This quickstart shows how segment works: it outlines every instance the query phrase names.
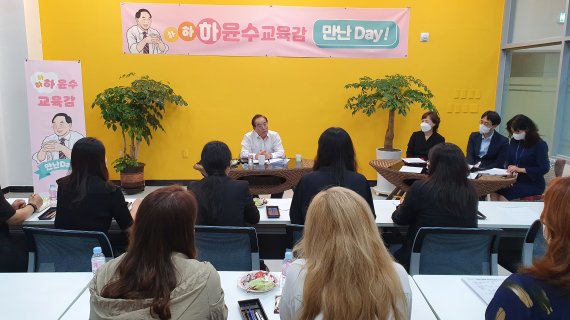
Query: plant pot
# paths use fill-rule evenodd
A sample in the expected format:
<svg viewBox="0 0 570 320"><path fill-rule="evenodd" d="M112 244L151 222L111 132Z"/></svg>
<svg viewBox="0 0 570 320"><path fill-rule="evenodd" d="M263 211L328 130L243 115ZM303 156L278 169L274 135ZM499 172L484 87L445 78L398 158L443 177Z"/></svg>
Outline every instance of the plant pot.
<svg viewBox="0 0 570 320"><path fill-rule="evenodd" d="M121 186L123 190L126 194L135 194L144 191L145 187L144 172L144 168L145 164L140 162L138 167L129 167L124 170L120 173Z"/></svg>
<svg viewBox="0 0 570 320"><path fill-rule="evenodd" d="M394 189L396 187L389 182L383 177L379 174L377 174L377 185L373 188L376 194L389 195ZM392 160L396 159L397 160L402 158L402 151L398 149L390 150L385 150L381 148L377 148L376 153L377 159L388 160Z"/></svg>

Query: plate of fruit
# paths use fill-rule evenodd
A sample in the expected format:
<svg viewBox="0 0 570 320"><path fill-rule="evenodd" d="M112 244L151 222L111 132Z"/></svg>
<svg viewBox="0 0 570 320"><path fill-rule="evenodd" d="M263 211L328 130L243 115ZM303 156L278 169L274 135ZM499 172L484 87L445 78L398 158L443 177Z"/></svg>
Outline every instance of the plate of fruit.
<svg viewBox="0 0 570 320"><path fill-rule="evenodd" d="M252 271L245 274L239 278L238 283L238 287L248 292L252 292L257 293L266 292L270 291L279 286L279 282L278 278L274 276L270 273L266 271Z"/></svg>

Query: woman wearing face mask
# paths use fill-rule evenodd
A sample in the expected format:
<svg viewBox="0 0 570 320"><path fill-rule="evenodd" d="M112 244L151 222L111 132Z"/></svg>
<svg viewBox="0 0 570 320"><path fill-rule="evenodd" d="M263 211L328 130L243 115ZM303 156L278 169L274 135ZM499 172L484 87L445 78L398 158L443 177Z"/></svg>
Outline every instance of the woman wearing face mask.
<svg viewBox="0 0 570 320"><path fill-rule="evenodd" d="M421 130L413 133L409 141L406 153L406 157L411 158L409 157L427 159L429 151L433 146L441 143L445 143L445 138L437 132L440 124L440 119L437 113L431 111L423 114L422 117L422 121L420 125Z"/></svg>
<svg viewBox="0 0 570 320"><path fill-rule="evenodd" d="M548 145L539 136L537 127L533 121L525 115L520 114L515 116L507 122L507 129L511 138L508 148L506 166L508 172L517 175L517 180L511 187L499 190L496 194L492 195L492 200L508 201L529 196L540 195L545 191L545 183L544 176L549 170Z"/></svg>

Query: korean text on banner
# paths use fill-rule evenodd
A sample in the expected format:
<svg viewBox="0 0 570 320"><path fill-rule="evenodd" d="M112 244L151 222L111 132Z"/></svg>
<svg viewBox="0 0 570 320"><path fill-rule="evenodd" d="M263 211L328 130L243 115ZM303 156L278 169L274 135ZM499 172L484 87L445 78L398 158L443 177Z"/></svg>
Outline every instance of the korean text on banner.
<svg viewBox="0 0 570 320"><path fill-rule="evenodd" d="M410 9L346 8L292 7L268 6L243 6L133 3L121 3L123 52L134 54L172 54L195 55L244 56L324 57L333 57L398 58L407 57Z"/></svg>

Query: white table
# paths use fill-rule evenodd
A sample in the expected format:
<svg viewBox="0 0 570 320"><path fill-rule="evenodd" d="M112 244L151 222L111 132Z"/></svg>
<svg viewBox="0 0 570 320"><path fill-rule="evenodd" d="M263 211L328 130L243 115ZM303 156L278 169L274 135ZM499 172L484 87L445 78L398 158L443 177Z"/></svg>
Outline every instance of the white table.
<svg viewBox="0 0 570 320"><path fill-rule="evenodd" d="M454 320L458 319L467 320L480 320L485 318L485 312L487 305L462 279L474 276L448 275L417 275L412 277L423 294L428 303L436 314L438 319L445 320ZM483 278L496 278L505 279L505 276L486 276ZM479 279L483 276L475 276Z"/></svg>
<svg viewBox="0 0 570 320"><path fill-rule="evenodd" d="M0 306L1 314L0 318L5 319L57 319L72 304L76 297L82 293L93 276L90 272L88 273L0 273Z"/></svg>
<svg viewBox="0 0 570 320"><path fill-rule="evenodd" d="M244 272L237 272L224 271L219 272L222 286L225 296L225 302L228 309L228 320L241 320L237 301L241 300L256 299L260 299L264 310L270 320L279 319L279 315L273 313L275 299L275 295L281 294L280 288L264 293L248 293L237 287L237 281ZM436 319L427 302L423 297L411 276L409 278L410 284L412 291L412 319L425 320ZM89 290L85 290L81 295L69 309L61 319L66 320L85 319L89 317L89 301L90 295ZM277 276L281 276L278 272L273 274Z"/></svg>
<svg viewBox="0 0 570 320"><path fill-rule="evenodd" d="M479 211L488 217L484 220L479 220L479 226L482 227L512 229L528 229L533 222L539 218L544 206L544 202L507 202L485 201L479 201Z"/></svg>
<svg viewBox="0 0 570 320"><path fill-rule="evenodd" d="M528 229L532 223L539 218L543 208L543 202L513 202L479 201L479 211L488 217L486 220L478 220L480 227L511 229ZM280 218L268 218L265 207L259 208L260 214L260 222L255 227L264 231L271 230L277 230L271 233L284 233L284 226L290 223L289 209L291 204L291 198L285 199L268 199L267 205L275 205L279 207L280 214ZM391 219L392 214L399 202L398 200L373 200L374 204L377 225L381 227L392 227L396 226ZM34 214L25 221L24 225L30 226L39 225L46 226L53 225L53 221L44 221L38 220L38 216L42 214L38 212ZM7 199L11 202L16 199ZM128 197L127 200L135 200Z"/></svg>

